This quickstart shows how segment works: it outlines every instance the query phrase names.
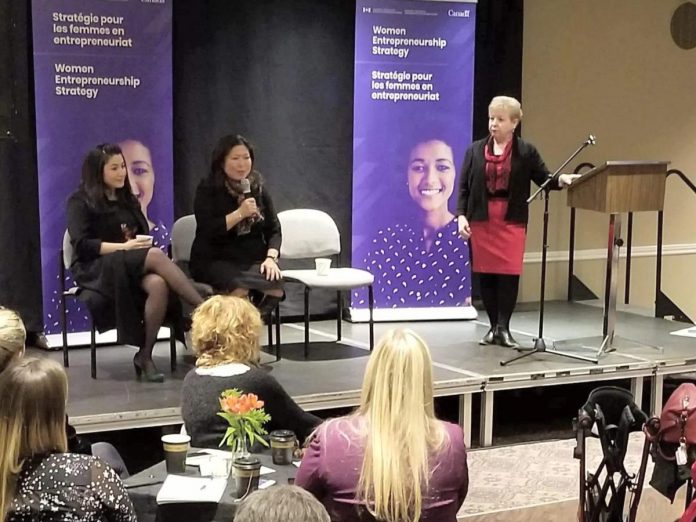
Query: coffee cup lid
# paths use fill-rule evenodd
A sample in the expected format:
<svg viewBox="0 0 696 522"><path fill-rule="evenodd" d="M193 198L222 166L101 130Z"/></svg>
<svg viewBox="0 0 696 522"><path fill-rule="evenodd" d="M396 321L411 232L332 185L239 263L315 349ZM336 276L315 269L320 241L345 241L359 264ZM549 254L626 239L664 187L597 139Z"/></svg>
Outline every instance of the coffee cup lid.
<svg viewBox="0 0 696 522"><path fill-rule="evenodd" d="M191 438L189 435L179 434L169 434L161 437L162 443L173 444L186 444L190 442Z"/></svg>
<svg viewBox="0 0 696 522"><path fill-rule="evenodd" d="M233 461L233 467L244 470L251 470L260 469L261 465L260 461L255 457L248 457L244 458L238 458Z"/></svg>
<svg viewBox="0 0 696 522"><path fill-rule="evenodd" d="M282 430L275 430L270 433L270 438L278 440L291 440L295 438L295 434L293 431L284 429Z"/></svg>

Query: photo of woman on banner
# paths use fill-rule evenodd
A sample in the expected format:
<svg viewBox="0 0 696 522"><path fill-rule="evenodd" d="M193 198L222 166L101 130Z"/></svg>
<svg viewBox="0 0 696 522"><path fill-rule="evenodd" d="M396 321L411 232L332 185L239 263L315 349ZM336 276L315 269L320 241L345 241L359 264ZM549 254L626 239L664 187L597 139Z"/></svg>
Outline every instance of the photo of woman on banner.
<svg viewBox="0 0 696 522"><path fill-rule="evenodd" d="M165 251L170 243L170 235L166 226L161 220L154 218L148 214L148 208L153 199L155 183L155 173L151 151L147 146L137 139L127 139L119 143L126 163L131 190L138 200L143 214L148 223L149 235L153 235L153 245Z"/></svg>
<svg viewBox="0 0 696 522"><path fill-rule="evenodd" d="M520 275L522 271L528 216L528 206L526 201L530 194L530 183L542 184L550 173L536 148L532 144L517 137L514 132L523 117L519 101L512 97L497 96L489 103L489 136L471 144L466 152L459 182L457 216L459 235L470 240L474 272L479 274L481 297L490 321L490 329L480 341L482 345L496 344L507 347L520 346L510 333L509 324L517 299ZM571 184L578 175L562 174L548 185L554 190Z"/></svg>
<svg viewBox="0 0 696 522"><path fill-rule="evenodd" d="M450 201L456 185L456 164L452 145L453 139L444 131L433 128L424 128L420 133L407 139L399 148L395 192L404 195L404 214L397 223L389 224L377 231L372 239L362 265L375 276L375 305L382 308L405 307L449 307L470 305L469 257L468 246L459 238L456 218L450 207Z"/></svg>

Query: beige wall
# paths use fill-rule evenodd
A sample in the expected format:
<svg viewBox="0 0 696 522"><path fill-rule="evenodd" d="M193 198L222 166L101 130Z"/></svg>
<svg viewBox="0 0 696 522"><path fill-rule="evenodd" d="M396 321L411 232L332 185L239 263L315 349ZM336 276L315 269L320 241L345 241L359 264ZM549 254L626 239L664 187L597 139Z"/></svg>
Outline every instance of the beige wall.
<svg viewBox="0 0 696 522"><path fill-rule="evenodd" d="M522 135L538 147L550 169L554 170L578 147L590 132L597 136L597 145L584 151L571 165L586 161L598 164L606 160L667 160L696 182L696 50L682 50L673 43L670 33L671 15L682 0L525 0L524 12L523 82L522 87L524 118ZM696 195L685 189L682 183L671 177L668 183L665 206L665 244L696 244ZM663 289L691 317L696 319L696 255L683 254L664 258ZM587 211L578 211L578 249L606 249L607 216ZM654 299L655 257L637 258L632 278L632 304L652 308ZM565 194L552 193L550 239L550 251L567 251L569 214ZM603 295L604 261L579 261L576 272L599 296ZM656 236L656 213L640 213L635 218L634 245L654 245ZM550 262L547 298L565 298L567 262ZM531 212L527 252L532 254L541 250L542 201L536 201ZM538 300L539 263L527 262L523 276L521 301Z"/></svg>

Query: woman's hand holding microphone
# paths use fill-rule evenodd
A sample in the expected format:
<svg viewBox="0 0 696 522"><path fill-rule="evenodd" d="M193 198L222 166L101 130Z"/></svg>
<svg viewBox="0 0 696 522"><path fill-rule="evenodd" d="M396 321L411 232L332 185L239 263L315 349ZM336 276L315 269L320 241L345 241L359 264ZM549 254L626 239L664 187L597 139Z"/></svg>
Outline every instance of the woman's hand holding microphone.
<svg viewBox="0 0 696 522"><path fill-rule="evenodd" d="M248 218L258 214L258 209L255 198L247 198L242 201L237 211L242 219Z"/></svg>

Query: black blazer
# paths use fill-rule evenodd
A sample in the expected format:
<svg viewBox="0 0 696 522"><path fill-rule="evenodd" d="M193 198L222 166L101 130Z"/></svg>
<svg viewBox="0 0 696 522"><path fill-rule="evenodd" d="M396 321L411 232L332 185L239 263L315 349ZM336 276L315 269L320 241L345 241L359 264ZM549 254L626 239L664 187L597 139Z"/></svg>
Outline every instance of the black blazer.
<svg viewBox="0 0 696 522"><path fill-rule="evenodd" d="M505 217L506 221L526 224L528 220L528 207L526 200L530 194L530 181L534 181L537 185L541 185L550 174L535 146L513 135L513 143L507 212ZM489 139L488 137L471 144L466 153L460 176L458 196L457 215L463 215L470 221L486 221L488 217L488 194L485 178L485 158L484 149ZM559 189L558 181L554 180L548 185L552 189Z"/></svg>
<svg viewBox="0 0 696 522"><path fill-rule="evenodd" d="M191 257L192 270L204 270L207 263L214 260L225 260L241 265L250 265L263 262L269 248L280 250L282 238L281 229L273 203L265 186L261 186L258 193L251 192L264 215L264 221L253 224L250 233L239 236L235 227L228 231L226 227L226 215L239 208L238 200L228 192L225 187L216 185L208 179L204 179L197 188L194 204L194 211L197 224L196 235L192 246Z"/></svg>
<svg viewBox="0 0 696 522"><path fill-rule="evenodd" d="M120 220L115 206L110 207L106 205L101 208L94 208L89 205L85 194L81 191L77 191L70 196L67 206L67 217L68 229L74 250L73 265L89 263L100 257L101 242L124 243ZM137 234L149 234L148 224L138 204L128 205L117 205L120 209L131 213L133 219L137 224Z"/></svg>

